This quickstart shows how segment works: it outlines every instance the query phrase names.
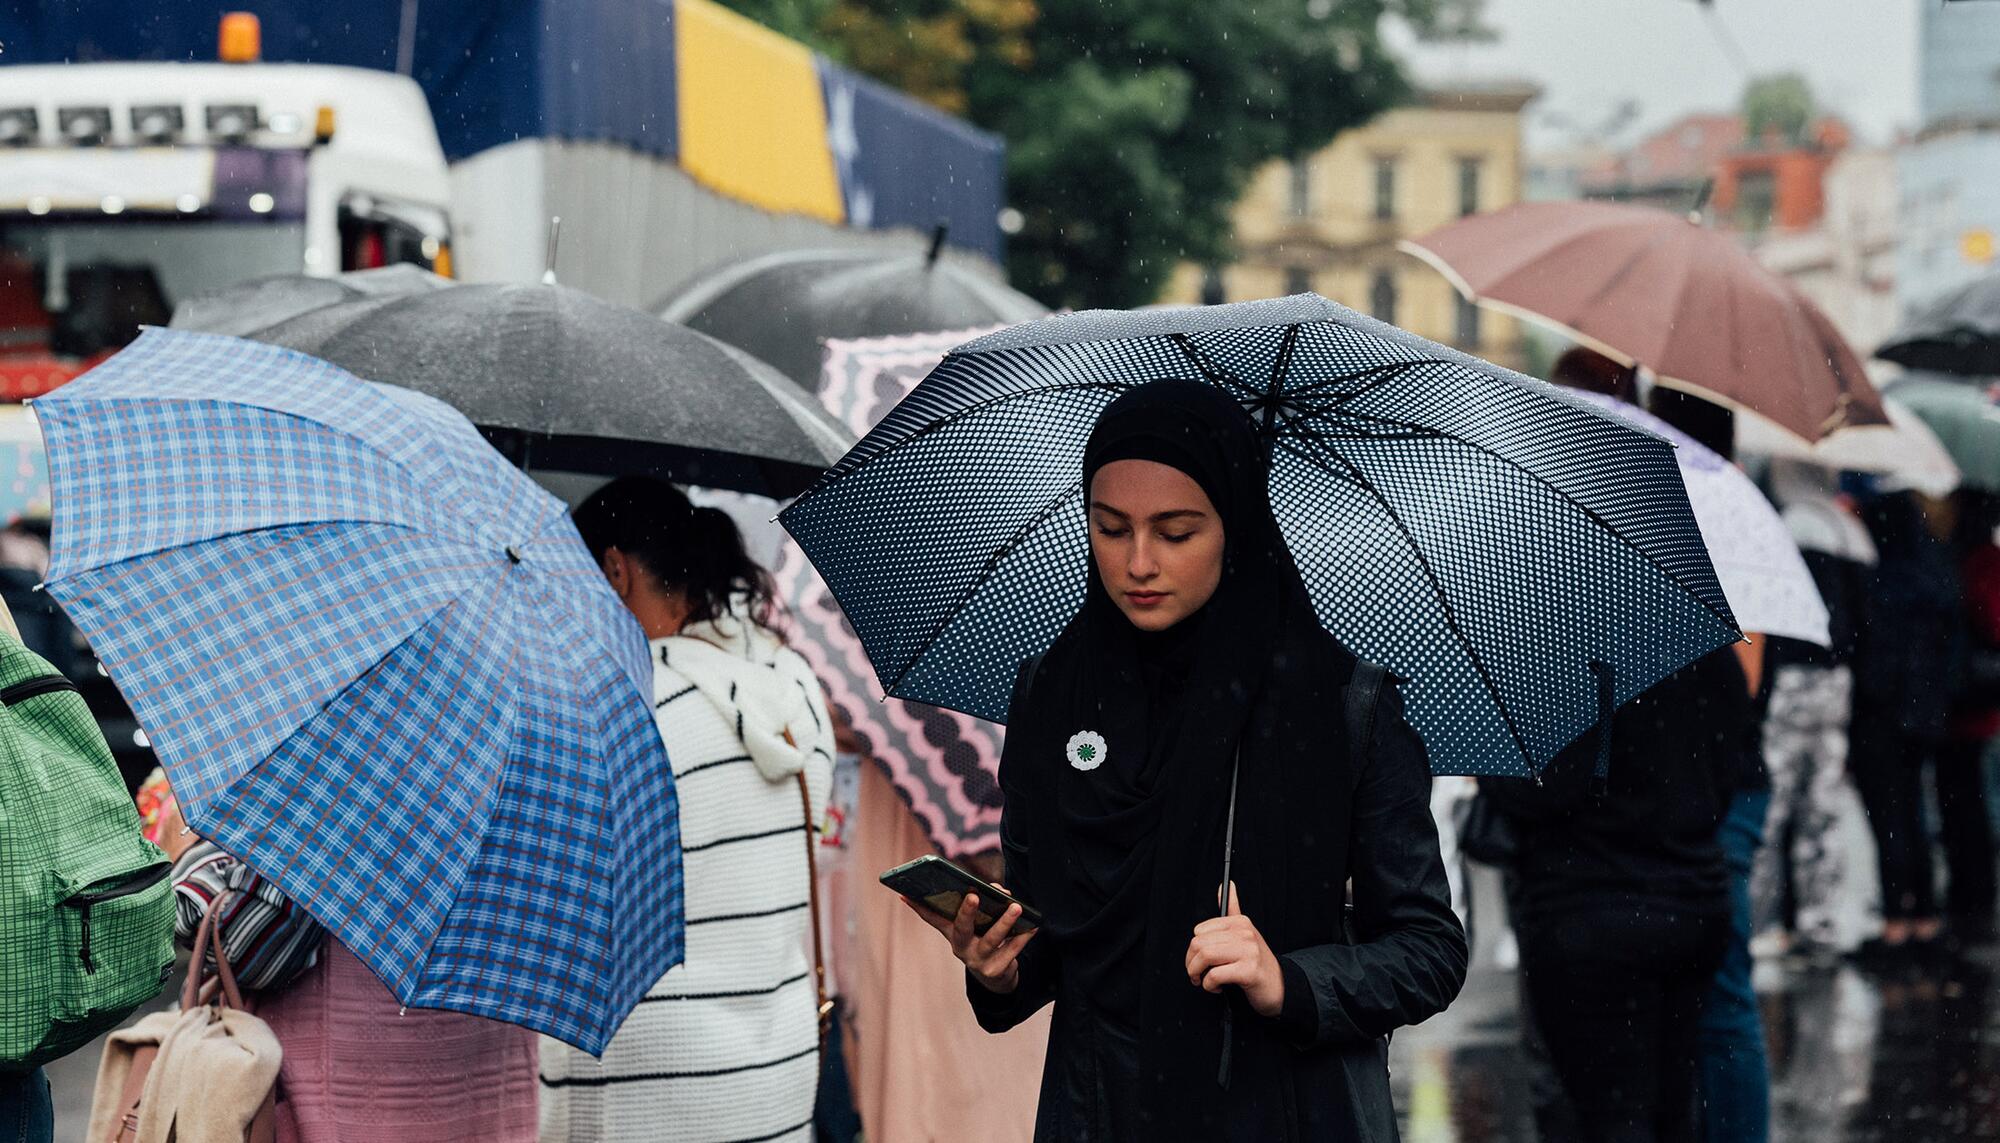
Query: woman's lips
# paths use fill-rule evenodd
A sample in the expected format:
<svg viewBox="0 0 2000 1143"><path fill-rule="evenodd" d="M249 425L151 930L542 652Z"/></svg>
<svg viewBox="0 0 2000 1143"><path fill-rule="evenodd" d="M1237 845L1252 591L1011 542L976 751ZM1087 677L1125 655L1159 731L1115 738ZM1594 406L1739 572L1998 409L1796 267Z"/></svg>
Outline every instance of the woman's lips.
<svg viewBox="0 0 2000 1143"><path fill-rule="evenodd" d="M1129 602L1138 607L1149 607L1156 606L1167 598L1167 593L1161 592L1128 592L1124 594Z"/></svg>

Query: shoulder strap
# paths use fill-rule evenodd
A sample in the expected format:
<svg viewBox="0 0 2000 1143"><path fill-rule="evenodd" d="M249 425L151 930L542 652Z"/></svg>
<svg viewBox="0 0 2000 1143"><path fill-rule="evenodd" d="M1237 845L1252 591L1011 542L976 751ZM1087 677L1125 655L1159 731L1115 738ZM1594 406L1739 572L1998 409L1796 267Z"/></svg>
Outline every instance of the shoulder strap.
<svg viewBox="0 0 2000 1143"><path fill-rule="evenodd" d="M1357 658L1353 674L1345 690L1345 720L1351 757L1362 766L1369 762L1372 751L1373 728L1381 690L1387 675L1386 669L1378 664Z"/></svg>

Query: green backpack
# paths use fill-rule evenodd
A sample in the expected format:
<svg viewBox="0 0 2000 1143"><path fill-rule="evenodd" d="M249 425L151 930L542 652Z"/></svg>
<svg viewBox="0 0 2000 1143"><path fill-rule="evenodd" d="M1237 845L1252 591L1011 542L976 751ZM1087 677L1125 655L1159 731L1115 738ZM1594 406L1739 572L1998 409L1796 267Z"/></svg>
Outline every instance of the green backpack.
<svg viewBox="0 0 2000 1143"><path fill-rule="evenodd" d="M0 1071L31 1068L60 1057L119 1024L131 1011L157 994L174 969L174 908L168 858L142 836L139 817L109 750L76 686L4 630L0 630Z"/></svg>

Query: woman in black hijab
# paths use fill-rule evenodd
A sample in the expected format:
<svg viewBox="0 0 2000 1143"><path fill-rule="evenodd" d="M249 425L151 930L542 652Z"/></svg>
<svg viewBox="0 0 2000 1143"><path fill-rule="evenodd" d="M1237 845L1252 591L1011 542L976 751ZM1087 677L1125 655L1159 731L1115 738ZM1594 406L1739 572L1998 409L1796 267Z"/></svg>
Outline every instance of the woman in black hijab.
<svg viewBox="0 0 2000 1143"><path fill-rule="evenodd" d="M1015 909L980 936L970 902L954 923L922 912L968 966L968 994L983 1028L1004 1032L1049 1002L1056 1004L1036 1131L1037 1140L1395 1138L1385 1059L1386 1034L1444 1009L1462 984L1467 958L1428 810L1430 768L1392 684L1381 686L1366 743L1349 742L1344 693L1357 661L1322 628L1270 509L1265 458L1249 417L1221 391L1192 381L1157 381L1125 393L1102 412L1084 455L1091 549L1085 606L1042 658L1025 665L1015 686L1001 768L1006 885L1043 914L1042 931L1010 936ZM1217 916L1229 834L1229 915ZM1351 879L1352 932L1341 922Z"/></svg>

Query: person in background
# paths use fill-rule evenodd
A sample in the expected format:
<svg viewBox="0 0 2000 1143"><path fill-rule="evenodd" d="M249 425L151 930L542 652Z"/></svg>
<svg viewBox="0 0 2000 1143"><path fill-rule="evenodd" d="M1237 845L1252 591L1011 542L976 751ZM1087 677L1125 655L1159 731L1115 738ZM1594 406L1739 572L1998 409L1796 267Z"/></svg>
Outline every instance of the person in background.
<svg viewBox="0 0 2000 1143"><path fill-rule="evenodd" d="M1731 647L1741 669L1751 714L1741 729L1744 750L1730 755L1740 760L1717 837L1724 858L1730 906L1729 939L1710 994L1703 1005L1700 1029L1700 1094L1707 1139L1732 1143L1763 1143L1769 1136L1770 1081L1762 1018L1752 984L1753 915L1750 886L1755 860L1764 842L1771 795L1769 776L1762 759L1763 697L1765 693L1767 638L1759 632L1745 632L1744 639ZM1729 409L1691 394L1655 385L1645 395L1648 410L1723 458L1734 461L1735 416Z"/></svg>
<svg viewBox="0 0 2000 1143"><path fill-rule="evenodd" d="M229 902L215 929L239 983L253 999L254 1012L271 1028L283 1050L277 1104L277 1143L530 1143L536 1133L535 1035L527 1029L462 1013L404 1007L363 963L275 885L226 851L186 829L178 802L159 774L141 789L154 814L150 835L175 862L176 938L189 948L206 914L220 900Z"/></svg>
<svg viewBox="0 0 2000 1143"><path fill-rule="evenodd" d="M835 752L834 727L817 677L775 629L771 577L749 557L736 524L720 508L697 508L672 484L626 476L596 492L573 513L582 539L650 642L657 724L674 771L684 860L686 935L684 962L667 971L627 1019L599 1059L551 1039L541 1045L542 1139L550 1143L596 1143L603 1140L811 1140L821 1046L811 918L817 895L808 854L829 796Z"/></svg>
<svg viewBox="0 0 2000 1143"><path fill-rule="evenodd" d="M1481 793L1517 821L1519 841L1516 925L1533 1018L1576 1119L1578 1137L1591 1143L1682 1143L1701 1137L1695 1113L1702 1011L1731 940L1726 872L1717 833L1746 768L1754 766L1754 716L1743 671L1734 653L1725 648L1696 661L1620 708L1609 725L1609 770L1599 791L1593 775L1605 728L1588 731L1547 765L1540 780L1481 778Z"/></svg>
<svg viewBox="0 0 2000 1143"><path fill-rule="evenodd" d="M1812 964L1829 965L1841 950L1837 907L1849 878L1849 857L1837 833L1847 794L1847 762L1853 701L1852 661L1857 637L1857 616L1868 568L1876 559L1875 548L1851 503L1838 497L1834 474L1807 461L1773 461L1768 483L1829 612L1830 646L1822 647L1796 639L1771 638L1767 663L1771 682L1764 732L1764 754L1773 794L1764 829L1769 842L1756 856L1751 881L1753 943L1760 955L1794 954Z"/></svg>
<svg viewBox="0 0 2000 1143"><path fill-rule="evenodd" d="M1961 488L1954 496L1958 504L1957 544L1967 638L1965 682L1953 713L1950 736L1937 757L1937 773L1962 815L1956 854L1951 854L1946 903L1952 939L1965 943L1985 943L1995 938L1996 886L1992 810L1984 777L1989 744L2000 729L2000 545L1996 545L1996 525L2000 525L2000 497Z"/></svg>
<svg viewBox="0 0 2000 1143"><path fill-rule="evenodd" d="M1856 691L1850 765L1877 841L1884 919L1881 937L1863 947L1863 960L1889 968L1940 946L1943 931L1924 809L1925 771L1933 774L1940 827L1953 882L1960 895L1970 898L1976 886L1992 907L1991 833L1978 771L1945 754L1967 653L1963 590L1957 556L1950 542L1958 524L1953 503L1909 491L1874 497L1862 507L1880 557L1867 581L1854 661Z"/></svg>
<svg viewBox="0 0 2000 1143"><path fill-rule="evenodd" d="M1723 857L1729 906L1729 923L1723 957L1701 1011L1699 1029L1701 1106L1707 1138L1738 1143L1762 1143L1769 1134L1769 1070L1761 1018L1751 980L1753 964L1750 948L1753 926L1750 885L1755 858L1763 844L1770 800L1769 781L1761 760L1761 715L1754 713L1741 729L1749 752L1727 751L1741 763L1732 771L1716 839ZM1637 372L1584 347L1573 347L1558 359L1552 380L1643 405L1655 415L1724 459L1734 459L1734 416L1730 410L1696 396L1656 385L1642 391ZM1732 648L1752 710L1763 689L1765 638L1752 631ZM1708 696L1700 701L1726 701L1724 696Z"/></svg>

